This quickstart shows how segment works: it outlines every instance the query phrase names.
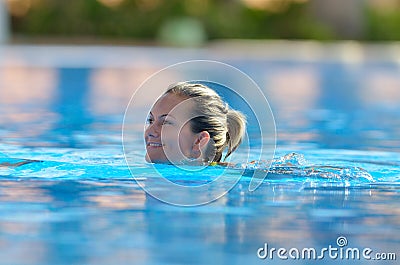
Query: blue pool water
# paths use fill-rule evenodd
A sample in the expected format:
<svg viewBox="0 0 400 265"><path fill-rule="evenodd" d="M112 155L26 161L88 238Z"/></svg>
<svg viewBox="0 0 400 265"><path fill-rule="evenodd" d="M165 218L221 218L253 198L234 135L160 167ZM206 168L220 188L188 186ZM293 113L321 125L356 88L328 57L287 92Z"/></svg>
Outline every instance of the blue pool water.
<svg viewBox="0 0 400 265"><path fill-rule="evenodd" d="M328 53L290 57L292 48L279 55L250 47L222 49L217 45L209 49L187 50L154 48L68 47L36 47L26 46L0 47L0 163L17 163L27 159L36 161L16 167L0 166L0 264L287 264L370 264L396 264L400 258L400 64L390 52L399 51L390 47L367 48L341 47L318 48ZM179 207L166 204L146 194L133 178L125 162L121 139L123 115L131 95L144 79L165 66L188 59L212 59L231 64L251 76L267 96L276 120L277 146L272 171L254 193L249 191L250 178L245 174L225 196L206 205L195 207ZM314 247L317 251L330 246L344 250L348 248L371 249L370 258L382 252L387 260L345 259L329 257L328 252L322 259L280 259L277 254L261 259L256 254L266 244L271 248L301 249ZM212 177L214 168L201 174L177 174L172 166L161 166L179 184L198 185ZM138 163L133 170L135 177L151 180L153 176L148 164ZM131 154L140 160L143 156L143 146L138 138L137 149ZM386 50L383 56L374 56L378 49ZM347 244L339 247L338 238L347 240ZM389 260L391 252L396 254L397 261ZM346 57L349 48L353 57ZM354 59L354 53L363 55Z"/></svg>

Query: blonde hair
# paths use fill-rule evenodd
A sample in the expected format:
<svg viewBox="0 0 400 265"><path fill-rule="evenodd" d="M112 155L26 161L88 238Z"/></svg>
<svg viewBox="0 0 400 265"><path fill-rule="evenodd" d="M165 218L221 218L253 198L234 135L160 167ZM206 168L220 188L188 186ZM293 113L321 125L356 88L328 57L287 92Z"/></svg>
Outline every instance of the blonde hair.
<svg viewBox="0 0 400 265"><path fill-rule="evenodd" d="M246 118L241 112L231 109L214 90L200 83L196 83L180 82L169 87L165 94L171 93L189 99L193 99L195 103L195 117L189 121L193 133L198 133L202 131L207 131L212 139L213 145L209 145L206 151L205 158L206 162L220 162L224 151L227 147L227 152L224 158L224 160L234 152L241 143L246 129Z"/></svg>

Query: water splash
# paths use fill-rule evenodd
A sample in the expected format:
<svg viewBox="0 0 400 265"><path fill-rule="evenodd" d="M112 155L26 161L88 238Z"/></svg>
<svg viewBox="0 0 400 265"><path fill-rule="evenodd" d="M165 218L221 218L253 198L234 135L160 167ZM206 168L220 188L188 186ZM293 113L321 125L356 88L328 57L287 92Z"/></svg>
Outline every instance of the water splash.
<svg viewBox="0 0 400 265"><path fill-rule="evenodd" d="M259 170L267 171L268 169L269 174L276 175L290 175L295 177L318 178L342 181L353 180L373 182L374 178L363 168L354 166L350 167L323 165L313 165L304 158L304 155L293 152L272 160L273 161L255 161L245 164L241 164L241 168L248 172Z"/></svg>

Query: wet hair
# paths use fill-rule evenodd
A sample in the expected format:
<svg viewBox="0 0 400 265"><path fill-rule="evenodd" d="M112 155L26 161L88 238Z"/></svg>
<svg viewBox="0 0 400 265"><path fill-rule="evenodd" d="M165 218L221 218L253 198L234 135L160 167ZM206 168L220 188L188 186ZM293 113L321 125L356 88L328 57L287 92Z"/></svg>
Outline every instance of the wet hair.
<svg viewBox="0 0 400 265"><path fill-rule="evenodd" d="M224 151L227 150L224 160L234 152L241 143L246 129L246 118L241 112L230 108L214 90L202 84L196 83L181 82L171 85L164 94L171 93L189 99L193 99L195 103L194 116L190 121L190 126L193 133L198 133L204 131L208 132L212 141L209 142L204 158L205 162L220 162Z"/></svg>

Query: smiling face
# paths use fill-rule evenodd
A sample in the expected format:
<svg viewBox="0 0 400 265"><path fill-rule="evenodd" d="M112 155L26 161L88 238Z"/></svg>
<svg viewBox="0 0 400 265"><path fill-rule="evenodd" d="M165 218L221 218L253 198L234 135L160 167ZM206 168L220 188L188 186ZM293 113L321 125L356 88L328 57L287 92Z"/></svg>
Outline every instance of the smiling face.
<svg viewBox="0 0 400 265"><path fill-rule="evenodd" d="M189 121L190 115L193 106L192 102L185 101L185 98L179 96L174 94L169 93L162 96L154 105L150 112L147 127L145 131L146 152L146 161L156 163L179 163L188 159L199 158L200 154L199 144L200 142L199 135L192 132Z"/></svg>

